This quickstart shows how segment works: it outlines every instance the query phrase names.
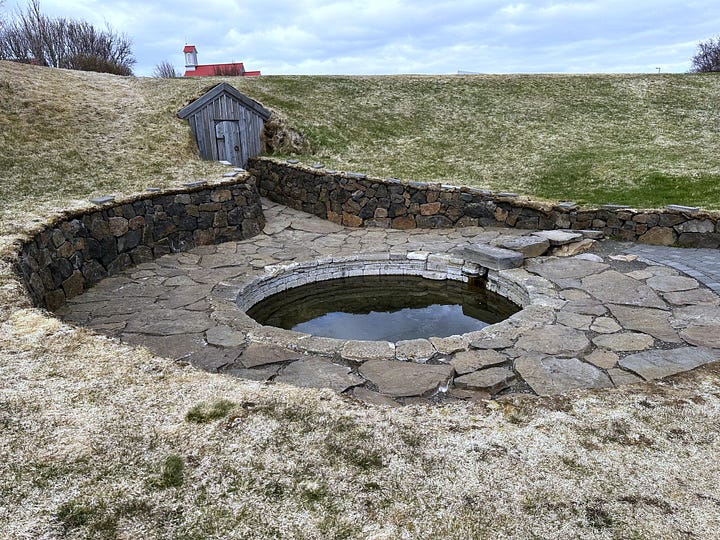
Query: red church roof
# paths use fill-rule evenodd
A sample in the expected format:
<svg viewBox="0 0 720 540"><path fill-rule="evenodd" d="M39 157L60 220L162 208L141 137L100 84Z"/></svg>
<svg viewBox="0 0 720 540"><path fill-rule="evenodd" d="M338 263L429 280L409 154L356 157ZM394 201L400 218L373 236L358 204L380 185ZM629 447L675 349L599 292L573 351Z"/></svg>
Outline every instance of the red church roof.
<svg viewBox="0 0 720 540"><path fill-rule="evenodd" d="M243 63L227 63L199 65L193 65L197 60L197 48L193 45L184 45L183 54L194 53L194 55L186 58L186 70L183 77L229 76L250 76L254 77L262 75L260 71L246 71Z"/></svg>
<svg viewBox="0 0 720 540"><path fill-rule="evenodd" d="M187 70L184 75L185 77L196 76L242 76L246 74L243 63L223 63L217 64L197 65L194 70Z"/></svg>

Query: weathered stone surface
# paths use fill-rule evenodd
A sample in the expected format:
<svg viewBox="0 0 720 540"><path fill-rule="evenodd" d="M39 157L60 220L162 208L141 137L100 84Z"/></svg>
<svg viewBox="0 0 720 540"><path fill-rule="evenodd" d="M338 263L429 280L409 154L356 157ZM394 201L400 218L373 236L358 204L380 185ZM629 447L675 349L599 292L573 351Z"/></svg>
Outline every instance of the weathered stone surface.
<svg viewBox="0 0 720 540"><path fill-rule="evenodd" d="M627 332L613 334L599 335L592 340L596 346L612 350L616 352L639 351L648 349L653 346L654 341L651 336L640 333Z"/></svg>
<svg viewBox="0 0 720 540"><path fill-rule="evenodd" d="M83 292L85 280L81 271L75 270L70 277L63 281L62 286L66 300L79 295Z"/></svg>
<svg viewBox="0 0 720 540"><path fill-rule="evenodd" d="M682 340L689 344L699 346L720 349L720 325L694 325L683 329L680 333Z"/></svg>
<svg viewBox="0 0 720 540"><path fill-rule="evenodd" d="M302 387L313 388L330 388L338 392L342 392L353 386L361 385L365 382L362 378L350 372L351 368L339 365L321 357L308 357L291 363L281 370L274 381Z"/></svg>
<svg viewBox="0 0 720 540"><path fill-rule="evenodd" d="M288 350L284 348L256 343L251 343L242 354L239 359L244 367L249 368L298 359L302 357L302 353Z"/></svg>
<svg viewBox="0 0 720 540"><path fill-rule="evenodd" d="M672 228L668 227L653 227L639 237L638 242L651 245L670 246L675 242L675 234Z"/></svg>
<svg viewBox="0 0 720 540"><path fill-rule="evenodd" d="M296 220L292 220L290 224L291 228L302 231L321 234L325 234L337 232L343 230L342 226L336 224L326 220L308 219L298 219Z"/></svg>
<svg viewBox="0 0 720 540"><path fill-rule="evenodd" d="M212 372L217 372L224 367L236 361L241 352L241 348L222 348L207 346L195 351L184 359L189 362L194 366L201 369Z"/></svg>
<svg viewBox="0 0 720 540"><path fill-rule="evenodd" d="M560 246L581 240L583 235L579 233L557 230L548 230L546 231L539 231L535 233L535 235L548 240L552 246Z"/></svg>
<svg viewBox="0 0 720 540"><path fill-rule="evenodd" d="M640 284L635 280L614 270L608 270L599 274L589 276L582 279L583 288L595 297L603 302L666 309L667 305L650 287Z"/></svg>
<svg viewBox="0 0 720 540"><path fill-rule="evenodd" d="M694 279L689 277L679 276L654 276L646 281L647 284L655 290L661 292L670 292L685 291L698 288L700 284Z"/></svg>
<svg viewBox="0 0 720 540"><path fill-rule="evenodd" d="M438 337L430 337L429 339L439 354L452 354L459 351L466 350L469 346L469 342L467 338L457 335L442 338Z"/></svg>
<svg viewBox="0 0 720 540"><path fill-rule="evenodd" d="M431 342L426 339L415 339L413 340L408 340L400 341L395 344L395 356L398 360L424 363L432 357L437 352Z"/></svg>
<svg viewBox="0 0 720 540"><path fill-rule="evenodd" d="M689 370L714 361L720 360L720 351L715 351L707 348L697 347L682 347L677 349L665 350L652 350L630 355L620 360L619 364L622 368L632 371L646 380L663 378L678 373Z"/></svg>
<svg viewBox="0 0 720 540"><path fill-rule="evenodd" d="M176 311L178 312L146 311L140 316L130 319L125 330L129 333L139 333L160 336L179 335L190 333L190 334L204 332L214 325L206 313L181 310ZM161 318L164 316L169 316L173 318Z"/></svg>
<svg viewBox="0 0 720 540"><path fill-rule="evenodd" d="M473 350L463 351L455 354L450 362L457 374L461 375L475 371L479 369L498 365L507 361L508 357L492 349L483 349L481 350Z"/></svg>
<svg viewBox="0 0 720 540"><path fill-rule="evenodd" d="M559 356L574 356L588 348L590 343L584 333L575 329L560 325L551 325L531 329L524 333L516 343L516 347L526 351L542 353Z"/></svg>
<svg viewBox="0 0 720 540"><path fill-rule="evenodd" d="M585 360L598 367L604 369L609 369L617 365L619 357L616 353L605 349L597 349L585 356Z"/></svg>
<svg viewBox="0 0 720 540"><path fill-rule="evenodd" d="M395 359L395 345L391 343L383 341L358 341L352 340L345 343L340 352L343 358L350 360L359 361L386 359Z"/></svg>
<svg viewBox="0 0 720 540"><path fill-rule="evenodd" d="M461 389L476 390L486 391L492 394L496 393L508 387L515 376L514 372L508 367L491 367L454 378L454 385Z"/></svg>
<svg viewBox="0 0 720 540"><path fill-rule="evenodd" d="M674 309L671 319L671 323L674 327L679 328L696 325L720 326L720 307L712 305L693 305Z"/></svg>
<svg viewBox="0 0 720 540"><path fill-rule="evenodd" d="M579 255L593 248L598 241L586 238L579 241L566 244L556 247L552 250L552 254L559 257L571 257ZM584 261L589 259L580 259Z"/></svg>
<svg viewBox="0 0 720 540"><path fill-rule="evenodd" d="M607 313L606 307L599 301L595 299L588 298L586 299L581 299L571 300L563 307L563 311L596 316L601 316Z"/></svg>
<svg viewBox="0 0 720 540"><path fill-rule="evenodd" d="M580 279L590 275L599 273L610 267L607 264L575 258L551 258L547 259L532 259L527 261L526 265L526 269L530 272L537 274L563 288L577 288L581 284Z"/></svg>
<svg viewBox="0 0 720 540"><path fill-rule="evenodd" d="M603 334L608 334L617 332L623 329L616 321L609 317L597 317L590 326L590 330Z"/></svg>
<svg viewBox="0 0 720 540"><path fill-rule="evenodd" d="M518 358L515 362L515 369L518 373L538 395L555 395L576 389L589 388L600 388L611 387L612 383L607 375L597 368L576 358L565 358L545 357L537 355L528 355Z"/></svg>
<svg viewBox="0 0 720 540"><path fill-rule="evenodd" d="M241 367L237 367L234 364L221 370L221 373L244 379L256 381L267 381L276 375L281 367L278 365L270 365L249 369Z"/></svg>
<svg viewBox="0 0 720 540"><path fill-rule="evenodd" d="M669 320L670 312L651 308L645 308L625 306L611 304L608 306L610 310L620 323L625 329L634 330L648 334L665 342L676 343L680 342L677 331L671 327Z"/></svg>
<svg viewBox="0 0 720 540"><path fill-rule="evenodd" d="M593 317L588 315L584 315L567 311L560 311L557 316L557 322L563 325L580 330L589 330L590 326L593 321Z"/></svg>
<svg viewBox="0 0 720 540"><path fill-rule="evenodd" d="M550 243L548 239L533 235L529 235L527 236L520 236L502 241L498 243L498 247L520 252L527 258L537 257L544 254L550 248Z"/></svg>
<svg viewBox="0 0 720 540"><path fill-rule="evenodd" d="M211 345L222 347L236 347L245 343L246 339L245 334L227 326L219 325L208 329L206 333L206 341Z"/></svg>
<svg viewBox="0 0 720 540"><path fill-rule="evenodd" d="M629 372L622 369L615 368L607 370L612 381L615 386L619 386L644 382L643 379Z"/></svg>
<svg viewBox="0 0 720 540"><path fill-rule="evenodd" d="M206 347L203 333L166 336L151 336L143 334L126 333L121 335L122 341L132 345L145 347L156 355L175 360L180 360L186 358L192 353Z"/></svg>
<svg viewBox="0 0 720 540"><path fill-rule="evenodd" d="M603 258L600 256L595 254L589 253L581 253L575 256L575 257L579 259L584 260L601 263L603 262Z"/></svg>
<svg viewBox="0 0 720 540"><path fill-rule="evenodd" d="M387 360L370 360L362 365L359 370L361 375L374 384L381 393L395 397L427 396L436 392L438 388L447 384L453 374L453 367L445 365L433 365Z"/></svg>
<svg viewBox="0 0 720 540"><path fill-rule="evenodd" d="M474 349L503 349L514 346L515 341L515 336L506 334L501 332L488 332L474 338L470 343L470 347Z"/></svg>
<svg viewBox="0 0 720 540"><path fill-rule="evenodd" d="M693 219L679 224L674 227L675 230L682 233L713 233L715 230L715 224L711 220L707 219L702 220L698 219Z"/></svg>
<svg viewBox="0 0 720 540"><path fill-rule="evenodd" d="M399 403L388 396L384 395L361 386L358 386L352 389L352 396L357 399L369 405L391 407L400 407Z"/></svg>
<svg viewBox="0 0 720 540"><path fill-rule="evenodd" d="M500 270L513 268L517 268L523 265L524 258L523 255L515 251L496 247L484 244L474 244L462 249L462 256L467 260L493 270Z"/></svg>
<svg viewBox="0 0 720 540"><path fill-rule="evenodd" d="M707 289L696 289L687 291L663 293L663 298L668 302L675 305L710 304L713 305L720 305L720 297L713 292Z"/></svg>
<svg viewBox="0 0 720 540"><path fill-rule="evenodd" d="M456 388L452 388L448 390L448 395L453 398L474 403L481 403L490 399L491 397L490 393L486 391L481 391Z"/></svg>

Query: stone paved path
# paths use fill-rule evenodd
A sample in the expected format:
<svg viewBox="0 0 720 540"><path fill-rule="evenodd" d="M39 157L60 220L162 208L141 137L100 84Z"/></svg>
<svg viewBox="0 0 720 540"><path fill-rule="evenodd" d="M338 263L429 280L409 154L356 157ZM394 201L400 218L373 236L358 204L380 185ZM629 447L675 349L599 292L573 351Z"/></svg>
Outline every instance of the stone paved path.
<svg viewBox="0 0 720 540"><path fill-rule="evenodd" d="M250 240L196 248L189 252L168 255L113 276L68 303L57 314L64 319L147 348L160 355L212 371L250 379L335 389L370 403L392 405L431 401L480 400L510 393L556 394L575 389L613 387L667 376L720 359L720 297L699 282L714 285L711 262L697 280L657 261L661 257L678 263L684 253L666 258L667 250L609 242L596 243L577 234L549 234L523 230L470 227L456 230L420 230L350 229L265 201L267 224L264 233ZM523 267L498 271L509 289L524 290L531 300L527 307L507 320L471 334L394 343L342 341L293 333L258 325L228 301L220 308L216 299L237 290L229 285L247 283L286 264L384 253L387 261L423 259L427 264L457 264L458 253L472 253L475 244L510 247L526 256ZM547 250L556 256L534 257ZM596 253L574 254L591 247Z"/></svg>
<svg viewBox="0 0 720 540"><path fill-rule="evenodd" d="M642 244L622 243L622 250L627 253L634 254L659 264L663 264L674 268L696 279L720 295L720 250L714 249L679 248L646 245Z"/></svg>

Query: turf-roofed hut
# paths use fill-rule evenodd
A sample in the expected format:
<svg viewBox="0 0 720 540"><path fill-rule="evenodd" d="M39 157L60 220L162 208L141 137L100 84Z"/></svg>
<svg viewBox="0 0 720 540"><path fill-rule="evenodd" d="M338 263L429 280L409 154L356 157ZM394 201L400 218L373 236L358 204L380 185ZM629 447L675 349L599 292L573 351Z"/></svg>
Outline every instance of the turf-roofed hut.
<svg viewBox="0 0 720 540"><path fill-rule="evenodd" d="M257 102L246 96L227 83L220 83L178 112L178 118L187 119L199 148L201 156L205 159L217 161L227 161L237 166L244 167L249 159L260 154L262 147L261 139L264 123L270 116L270 112Z"/></svg>

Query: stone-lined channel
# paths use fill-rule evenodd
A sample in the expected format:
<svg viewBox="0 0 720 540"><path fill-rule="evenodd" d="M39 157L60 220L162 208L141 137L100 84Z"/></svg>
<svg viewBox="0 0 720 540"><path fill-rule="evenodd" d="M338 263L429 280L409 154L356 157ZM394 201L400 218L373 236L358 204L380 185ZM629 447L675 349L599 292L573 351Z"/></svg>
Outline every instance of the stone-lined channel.
<svg viewBox="0 0 720 540"><path fill-rule="evenodd" d="M364 267L374 258L378 267L388 267L398 261L413 261L429 272L479 272L462 254L464 247L479 244L513 247L529 256L551 249L561 256L588 245L589 239L523 230L473 227L439 230L350 229L265 201L267 224L263 234L249 240L199 247L185 253L169 254L109 277L56 311L62 318L200 368L247 378L334 389L373 403L393 404L462 399L483 399L513 392L553 394L579 388L605 388L668 376L720 358L720 298L695 280L665 266L645 263L632 257L603 255L603 242L596 245L599 255L527 257L522 267L494 271L489 280L502 293L525 307L504 322L465 335L396 342L367 342L324 338L261 326L238 309L236 301L243 290L253 290L262 279L301 267L311 269L354 260Z"/></svg>

